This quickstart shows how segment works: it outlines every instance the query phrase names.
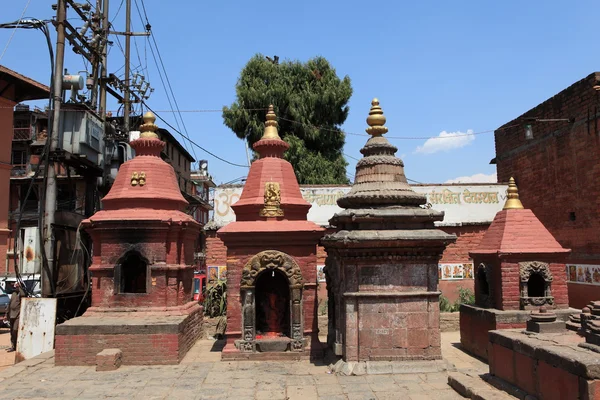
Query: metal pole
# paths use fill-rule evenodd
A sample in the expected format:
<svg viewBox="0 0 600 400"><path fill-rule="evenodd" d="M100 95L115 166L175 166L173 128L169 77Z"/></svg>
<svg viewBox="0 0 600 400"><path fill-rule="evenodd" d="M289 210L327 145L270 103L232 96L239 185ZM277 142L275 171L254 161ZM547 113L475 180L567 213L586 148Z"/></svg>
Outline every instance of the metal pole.
<svg viewBox="0 0 600 400"><path fill-rule="evenodd" d="M124 122L125 134L129 136L130 126L130 53L131 29L130 25L131 17L131 0L126 0L126 21L125 44L125 72L124 105Z"/></svg>
<svg viewBox="0 0 600 400"><path fill-rule="evenodd" d="M105 86L106 84L105 80L107 76L107 57L108 43L107 43L109 31L109 0L104 0L102 10L103 17L102 18L102 24L103 38L105 41L102 46L102 56L101 61L102 65L101 74L100 97L100 114L103 120L105 120L106 114L106 102L107 104L106 90Z"/></svg>
<svg viewBox="0 0 600 400"><path fill-rule="evenodd" d="M55 218L57 189L56 184L56 176L55 165L52 158L58 146L60 119L60 112L62 101L62 73L64 65L65 43L66 0L57 0L57 11L56 28L57 32L56 53L56 58L54 74L53 91L52 129L49 133L48 141L50 141L47 168L47 184L45 190L44 227L44 247L47 260L47 268L43 268L42 279L42 295L46 297L55 295L54 290L54 278L55 262L54 258L55 240L53 229Z"/></svg>

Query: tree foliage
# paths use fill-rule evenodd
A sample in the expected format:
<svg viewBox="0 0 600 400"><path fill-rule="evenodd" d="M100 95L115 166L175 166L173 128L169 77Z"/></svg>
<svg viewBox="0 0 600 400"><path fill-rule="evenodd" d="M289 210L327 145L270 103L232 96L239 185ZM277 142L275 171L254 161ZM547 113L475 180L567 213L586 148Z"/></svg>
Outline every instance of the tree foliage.
<svg viewBox="0 0 600 400"><path fill-rule="evenodd" d="M347 104L352 94L350 77L339 78L334 69L324 57L316 57L305 63L298 61L286 61L276 64L268 60L262 54L256 54L246 65L242 71L236 86L237 100L229 107L224 107L223 112L224 123L240 138L248 141L250 147L262 137L267 106L272 103L278 118L280 136L291 146L284 156L292 164L300 184L342 184L349 183L345 173L347 164L342 152L345 136L340 127L348 116L349 108Z"/></svg>

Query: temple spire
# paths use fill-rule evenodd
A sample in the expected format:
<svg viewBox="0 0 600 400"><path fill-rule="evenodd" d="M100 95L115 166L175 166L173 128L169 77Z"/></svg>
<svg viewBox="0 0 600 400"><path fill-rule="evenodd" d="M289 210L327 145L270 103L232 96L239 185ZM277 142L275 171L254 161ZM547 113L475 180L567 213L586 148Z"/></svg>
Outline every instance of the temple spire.
<svg viewBox="0 0 600 400"><path fill-rule="evenodd" d="M268 111L266 115L266 119L264 133L261 140L281 140L281 139L278 133L278 126L276 114L275 114L273 105L269 105Z"/></svg>
<svg viewBox="0 0 600 400"><path fill-rule="evenodd" d="M275 157L282 158L284 153L290 146L283 140L281 138L278 133L278 126L277 117L274 111L273 105L269 105L268 111L266 117L264 132L260 140L253 145L253 149L257 151L260 154L261 158L268 157Z"/></svg>
<svg viewBox="0 0 600 400"><path fill-rule="evenodd" d="M143 124L139 126L140 132L140 138L153 139L157 139L159 138L156 132L158 130L158 126L153 123L157 120L155 116L152 112L148 111L143 116Z"/></svg>
<svg viewBox="0 0 600 400"><path fill-rule="evenodd" d="M502 210L515 209L524 209L524 208L519 198L518 190L517 186L513 177L509 178L509 183L507 191L507 200Z"/></svg>
<svg viewBox="0 0 600 400"><path fill-rule="evenodd" d="M366 121L369 126L366 130L366 132L374 137L376 136L380 136L388 132L388 128L384 126L386 119L383 113L382 109L379 105L379 101L376 97L371 102L372 106L370 110Z"/></svg>

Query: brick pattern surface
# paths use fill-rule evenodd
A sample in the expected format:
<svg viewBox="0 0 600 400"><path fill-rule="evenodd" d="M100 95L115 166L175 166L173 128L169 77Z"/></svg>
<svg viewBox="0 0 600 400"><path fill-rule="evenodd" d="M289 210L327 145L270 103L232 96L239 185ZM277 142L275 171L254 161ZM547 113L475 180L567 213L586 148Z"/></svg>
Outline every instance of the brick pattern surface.
<svg viewBox="0 0 600 400"><path fill-rule="evenodd" d="M56 365L96 365L96 355L105 349L116 348L122 350L122 365L162 365L179 363L201 335L202 315L202 309L196 309L179 325L178 333L159 333L155 334L141 333L136 333L136 326L131 326L131 334L57 334L55 340L55 351ZM137 318L134 314L130 318Z"/></svg>
<svg viewBox="0 0 600 400"><path fill-rule="evenodd" d="M525 207L531 209L544 225L564 247L573 249L569 262L600 263L600 243L597 239L600 233L600 208L596 206L599 195L598 174L600 159L598 150L600 129L598 109L598 93L593 87L600 79L600 73L594 72L500 128L495 133L495 140L498 180L505 183L512 175L519 187L520 199ZM519 122L528 117L544 119L574 118L574 124L562 121L533 123L534 140L525 139L523 125Z"/></svg>

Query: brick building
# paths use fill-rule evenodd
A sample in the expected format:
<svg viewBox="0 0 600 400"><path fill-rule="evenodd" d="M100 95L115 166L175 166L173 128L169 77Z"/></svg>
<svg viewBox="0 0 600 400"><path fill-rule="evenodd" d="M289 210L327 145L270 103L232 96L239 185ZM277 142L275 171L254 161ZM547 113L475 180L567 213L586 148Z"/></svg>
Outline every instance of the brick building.
<svg viewBox="0 0 600 400"><path fill-rule="evenodd" d="M572 249L567 265L569 284L569 302L572 307L579 308L600 297L600 212L598 205L600 176L600 128L599 124L600 110L600 73L596 72L591 74L496 130L495 135L496 158L498 181L506 181L513 175L520 190L521 199L525 207L531 209L563 247Z"/></svg>
<svg viewBox="0 0 600 400"><path fill-rule="evenodd" d="M13 114L15 105L23 101L48 98L50 93L48 87L7 68L0 65L0 192L0 213L0 268L6 270L9 262L6 255L11 253L9 239L11 232L9 213L10 196L8 196L14 161L21 163L22 159L17 160L13 159L12 145L15 134L26 133L22 130L18 132L14 130Z"/></svg>
<svg viewBox="0 0 600 400"><path fill-rule="evenodd" d="M443 294L453 303L458 297L458 289L462 287L473 290L472 262L468 252L477 247L485 232L497 212L501 209L505 200L506 184L445 184L443 185L411 185L416 192L426 194L428 198L428 203L432 208L445 212L444 221L436 226L444 231L457 236L457 241L447 246L439 265L439 287ZM224 268L226 264L226 247L216 235L216 230L236 219L230 205L237 203L242 191L242 185L223 185L215 188L214 203L214 220L206 225L206 265L210 267ZM332 233L328 220L337 212L341 211L335 201L350 190L350 186L343 185L337 186L301 185L303 197L312 204L308 217L312 221L326 228L326 234ZM324 267L326 254L322 246L317 247L317 268ZM320 273L319 298L326 299L324 276Z"/></svg>

